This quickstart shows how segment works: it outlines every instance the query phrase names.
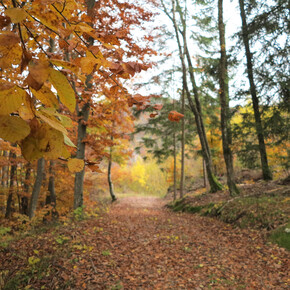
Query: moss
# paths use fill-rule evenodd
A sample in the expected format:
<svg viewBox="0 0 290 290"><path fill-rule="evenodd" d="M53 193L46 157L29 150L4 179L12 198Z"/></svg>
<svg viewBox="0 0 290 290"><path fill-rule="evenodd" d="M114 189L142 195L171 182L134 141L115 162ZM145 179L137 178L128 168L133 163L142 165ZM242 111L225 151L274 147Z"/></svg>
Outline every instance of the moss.
<svg viewBox="0 0 290 290"><path fill-rule="evenodd" d="M290 221L288 224L278 228L272 232L269 236L269 240L274 243L276 243L280 246L285 248L290 251Z"/></svg>
<svg viewBox="0 0 290 290"><path fill-rule="evenodd" d="M203 206L194 206L187 205L184 207L184 211L186 212L193 213L199 213L203 208Z"/></svg>

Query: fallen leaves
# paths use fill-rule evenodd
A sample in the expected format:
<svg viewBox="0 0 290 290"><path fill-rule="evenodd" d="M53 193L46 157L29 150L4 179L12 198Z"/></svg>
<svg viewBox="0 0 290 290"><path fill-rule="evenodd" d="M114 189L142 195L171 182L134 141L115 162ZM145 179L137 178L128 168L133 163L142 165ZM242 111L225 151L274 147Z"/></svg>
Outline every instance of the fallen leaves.
<svg viewBox="0 0 290 290"><path fill-rule="evenodd" d="M275 246L265 245L257 232L233 228L216 220L185 213L177 214L162 208L161 201L157 198L127 198L111 207L111 211L100 218L87 220L77 224L72 224L58 229L56 235L53 231L33 238L28 237L25 241L14 242L10 248L0 252L0 257L3 269L10 269L10 274L6 279L11 278L16 269L27 269L28 265L27 257L33 257L32 264L38 259L36 265L43 265L44 255L54 254L51 258L44 273L30 280L29 284L32 288L41 289L41 285L48 285L52 288L64 288L66 284L73 289L207 289L211 288L226 289L237 289L241 288L258 289L286 289L289 258L289 253ZM37 254L33 249L42 249ZM63 242L65 236L67 242ZM23 284L21 288L28 286Z"/></svg>

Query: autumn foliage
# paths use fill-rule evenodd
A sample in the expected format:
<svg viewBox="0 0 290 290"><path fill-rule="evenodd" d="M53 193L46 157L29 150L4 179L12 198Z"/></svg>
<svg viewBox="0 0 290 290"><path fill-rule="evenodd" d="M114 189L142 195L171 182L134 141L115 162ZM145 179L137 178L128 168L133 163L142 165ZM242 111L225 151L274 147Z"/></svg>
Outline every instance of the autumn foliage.
<svg viewBox="0 0 290 290"><path fill-rule="evenodd" d="M3 153L2 164L3 192L1 196L1 208L4 213L6 200L10 198L15 212L16 206L15 192L19 195L19 212L23 202L27 205L32 188L33 180L30 173L37 171L33 162L43 157L47 160L46 164L47 178L54 176L58 202L60 197L58 178L72 180L68 189L71 193L73 182L71 173L83 171L84 165L91 171L100 172L99 164L104 158L108 158L108 148L115 147L115 151L120 150L120 157L129 153L121 148L133 128L132 123L133 119L131 109L133 105L140 109L150 105L150 99L145 96L129 93L124 84L124 80L130 80L134 75L151 67L148 56L155 53L150 47L150 39L145 35L141 46L136 39L134 29L140 29L154 15L138 4L123 3L123 1L50 1L40 0L23 2L3 0L0 6L0 65L1 69L0 88L0 127L1 149ZM73 159L78 149L77 138L78 133L77 124L88 128L81 143L86 145L85 159ZM86 105L89 109L88 121L78 115ZM42 194L48 194L47 185L43 182ZM48 160L59 160L50 169ZM29 188L23 190L27 183ZM71 203L65 205L70 207ZM44 202L38 206L43 206Z"/></svg>

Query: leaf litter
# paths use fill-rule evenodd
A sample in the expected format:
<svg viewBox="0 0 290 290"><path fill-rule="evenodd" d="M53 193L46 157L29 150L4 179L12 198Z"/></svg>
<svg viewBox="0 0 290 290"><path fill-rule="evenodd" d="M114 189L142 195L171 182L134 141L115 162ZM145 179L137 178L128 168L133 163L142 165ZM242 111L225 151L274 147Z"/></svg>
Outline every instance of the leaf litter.
<svg viewBox="0 0 290 290"><path fill-rule="evenodd" d="M164 200L154 197L126 197L112 206L109 212L96 219L91 219L61 227L33 237L29 236L24 239L12 243L0 251L0 276L5 289L12 289L11 285L17 285L15 289L29 287L33 289L289 289L289 252L272 244L266 244L262 236L258 231L236 228L213 219L185 213L174 213L164 207Z"/></svg>

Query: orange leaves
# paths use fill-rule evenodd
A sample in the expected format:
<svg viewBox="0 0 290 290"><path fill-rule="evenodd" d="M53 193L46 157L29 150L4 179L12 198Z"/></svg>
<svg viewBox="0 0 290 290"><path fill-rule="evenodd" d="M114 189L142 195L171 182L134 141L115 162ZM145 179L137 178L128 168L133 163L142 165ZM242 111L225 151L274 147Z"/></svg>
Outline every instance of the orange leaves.
<svg viewBox="0 0 290 290"><path fill-rule="evenodd" d="M87 135L98 135L100 146L94 145L92 139L88 138L90 144L95 150L95 160L102 156L105 147L109 145L108 136L110 132L117 139L133 129L131 114L128 106L136 105L138 109L143 109L149 106L149 99L140 95L128 96L126 88L122 88L122 79L129 79L136 74L149 67L144 60L145 55L149 55L152 51L143 49L137 45L131 35L131 27L140 24L131 10L136 8L134 4L112 3L101 2L95 3L94 9L87 9L86 1L66 0L68 1L36 0L27 2L21 6L17 2L5 1L5 9L0 7L0 28L5 27L5 31L0 31L0 58L1 76L3 80L9 80L11 87L0 87L0 116L15 113L19 116L17 120L28 126L32 132L17 141L21 146L27 159L32 160L41 156L49 156L54 157L58 154L68 156L66 148L64 144L74 146L63 123L69 126L74 135L77 129L71 125L78 119L64 110L64 106L73 114L78 100L80 109L85 102L89 103L92 116L99 116L97 98L106 97L117 116L112 117L113 113L101 112L102 117L97 120L92 120L92 126L97 125ZM37 132L40 128L51 136L48 138ZM50 138L55 138L58 134L61 141L57 145ZM145 14L139 19L149 20L151 13ZM120 19L120 26L114 25L116 18ZM111 129L111 122L115 122L117 128ZM91 46L90 38L97 40ZM56 109L60 111L59 115L54 114ZM154 110L160 110L157 105ZM59 145L59 150L54 149ZM139 12L144 13L142 8ZM15 26L10 25L11 21ZM61 117L65 114L66 118Z"/></svg>
<svg viewBox="0 0 290 290"><path fill-rule="evenodd" d="M179 122L180 120L181 119L185 116L184 115L175 111L171 111L168 115L168 119L173 122Z"/></svg>
<svg viewBox="0 0 290 290"><path fill-rule="evenodd" d="M47 61L33 60L29 62L29 75L27 79L27 82L29 86L38 91L42 86L44 82L48 79L49 75L49 62Z"/></svg>
<svg viewBox="0 0 290 290"><path fill-rule="evenodd" d="M157 104L155 105L154 105L153 109L154 107L154 109L159 111L163 108L163 104Z"/></svg>

